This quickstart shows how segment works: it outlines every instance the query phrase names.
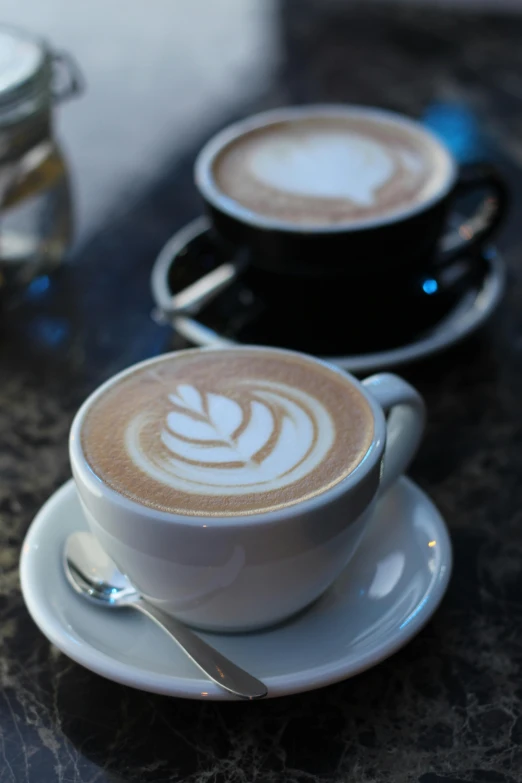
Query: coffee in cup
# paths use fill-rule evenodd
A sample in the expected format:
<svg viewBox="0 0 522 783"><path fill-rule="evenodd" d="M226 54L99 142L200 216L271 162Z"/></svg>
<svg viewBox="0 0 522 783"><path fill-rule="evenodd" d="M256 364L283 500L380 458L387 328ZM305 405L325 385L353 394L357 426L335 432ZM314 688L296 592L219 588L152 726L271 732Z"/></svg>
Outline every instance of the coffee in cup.
<svg viewBox="0 0 522 783"><path fill-rule="evenodd" d="M363 460L373 439L373 416L365 397L341 375L296 354L281 354L276 351L240 350L220 352L188 351L148 364L125 376L101 395L87 412L81 433L81 446L91 471L116 492L142 505L171 514L217 516L252 515L285 508L317 496L339 483Z"/></svg>
<svg viewBox="0 0 522 783"><path fill-rule="evenodd" d="M243 631L282 621L318 598L348 563L369 521L377 497L404 471L419 445L425 412L419 395L406 382L393 375L377 375L362 383L313 357L282 350L256 347L183 350L139 364L110 379L86 401L73 421L70 439L71 464L80 500L90 528L111 557L149 600L188 623L208 630Z"/></svg>
<svg viewBox="0 0 522 783"><path fill-rule="evenodd" d="M359 228L403 216L427 203L447 189L454 176L454 163L448 151L434 138L414 125L393 119L384 114L340 114L330 116L326 113L277 121L248 131L226 143L213 160L211 171L216 186L244 217L273 224L292 224L297 229L309 230L341 225Z"/></svg>
<svg viewBox="0 0 522 783"><path fill-rule="evenodd" d="M449 263L461 252L486 242L505 213L507 198L505 183L493 167L481 164L459 168L449 149L432 132L414 120L392 112L362 106L314 105L278 109L251 117L222 130L205 145L196 160L195 179L210 214L216 240L228 247L230 257L246 253L253 268L279 275L315 279L328 277L371 278L377 274L389 284L435 264ZM448 233L449 214L457 197L471 193L483 196L476 211Z"/></svg>

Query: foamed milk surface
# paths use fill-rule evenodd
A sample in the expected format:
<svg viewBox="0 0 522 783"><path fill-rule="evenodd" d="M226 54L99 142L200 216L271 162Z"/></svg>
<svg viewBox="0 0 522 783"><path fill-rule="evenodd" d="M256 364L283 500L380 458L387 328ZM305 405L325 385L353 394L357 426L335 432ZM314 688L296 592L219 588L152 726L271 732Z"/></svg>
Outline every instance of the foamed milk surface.
<svg viewBox="0 0 522 783"><path fill-rule="evenodd" d="M281 488L304 477L319 466L334 441L335 426L329 413L319 401L310 395L289 386L255 379L250 381L239 381L235 390L240 402L224 394L201 391L194 385L180 384L169 398L172 408L167 414L155 449L143 450L140 436L146 424L146 415L138 413L129 421L125 439L129 455L137 467L153 479L183 492L210 495L238 495L264 492Z"/></svg>
<svg viewBox="0 0 522 783"><path fill-rule="evenodd" d="M387 146L355 134L323 133L316 136L311 135L291 140L269 137L265 140L260 140L258 148L253 151L248 163L251 172L258 180L271 187L283 191L311 197L346 199L363 206L376 204L378 188L389 180L396 170L396 164Z"/></svg>
<svg viewBox="0 0 522 783"><path fill-rule="evenodd" d="M152 507L189 514L228 515L254 513L287 505L318 493L341 480L364 457L373 436L373 418L365 398L338 374L302 359L263 352L242 352L229 349L212 352L187 352L169 360L161 360L125 378L105 393L87 414L80 439L87 460L95 473L118 492Z"/></svg>
<svg viewBox="0 0 522 783"><path fill-rule="evenodd" d="M449 155L429 136L397 122L385 121L360 114L355 116L318 117L283 121L250 131L226 145L216 157L213 167L214 182L221 191L238 204L257 214L299 224L328 224L363 220L404 210L437 194L450 178L452 164Z"/></svg>

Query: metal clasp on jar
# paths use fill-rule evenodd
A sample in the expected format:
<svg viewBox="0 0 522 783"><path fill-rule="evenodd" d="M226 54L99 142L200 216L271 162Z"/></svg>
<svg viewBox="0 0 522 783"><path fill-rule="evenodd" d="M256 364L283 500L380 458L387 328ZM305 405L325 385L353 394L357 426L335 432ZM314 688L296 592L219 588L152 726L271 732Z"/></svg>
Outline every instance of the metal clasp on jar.
<svg viewBox="0 0 522 783"><path fill-rule="evenodd" d="M54 51L51 53L52 71L52 76L51 91L54 102L58 103L69 100L82 93L85 88L85 80L81 71L78 65L74 59L68 52L62 51Z"/></svg>

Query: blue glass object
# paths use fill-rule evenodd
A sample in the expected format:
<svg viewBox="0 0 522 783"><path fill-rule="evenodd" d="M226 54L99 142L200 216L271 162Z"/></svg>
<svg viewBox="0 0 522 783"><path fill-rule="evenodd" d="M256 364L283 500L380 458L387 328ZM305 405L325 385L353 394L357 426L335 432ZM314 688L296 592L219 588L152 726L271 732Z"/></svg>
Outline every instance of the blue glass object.
<svg viewBox="0 0 522 783"><path fill-rule="evenodd" d="M66 319L46 316L34 318L28 325L28 329L31 337L41 344L54 348L62 345L69 335L70 329L70 324Z"/></svg>
<svg viewBox="0 0 522 783"><path fill-rule="evenodd" d="M485 154L483 138L479 126L477 118L469 108L453 103L441 103L433 103L427 108L422 118L423 124L436 134L452 152L459 162L464 163L483 158Z"/></svg>
<svg viewBox="0 0 522 783"><path fill-rule="evenodd" d="M47 293L51 285L51 281L49 275L44 275L34 279L27 288L26 293L26 299L39 299Z"/></svg>
<svg viewBox="0 0 522 783"><path fill-rule="evenodd" d="M424 292L429 295L435 293L438 289L438 284L436 280L430 278L425 280L422 286Z"/></svg>

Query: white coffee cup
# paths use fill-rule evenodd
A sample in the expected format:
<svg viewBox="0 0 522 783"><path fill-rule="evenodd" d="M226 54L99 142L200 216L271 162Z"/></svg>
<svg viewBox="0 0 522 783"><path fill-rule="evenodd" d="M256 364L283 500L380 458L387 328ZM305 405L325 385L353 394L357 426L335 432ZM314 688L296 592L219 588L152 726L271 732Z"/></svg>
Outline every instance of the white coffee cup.
<svg viewBox="0 0 522 783"><path fill-rule="evenodd" d="M315 496L271 511L240 516L206 517L167 513L128 499L105 484L91 469L82 450L81 433L86 414L99 397L128 374L149 364L145 361L110 379L88 398L75 417L70 433L70 459L79 497L89 526L109 554L143 594L166 611L187 623L203 629L222 631L246 631L278 623L308 606L326 590L349 562L371 517L376 499L406 470L419 445L424 426L424 404L418 393L405 381L392 374L375 375L362 382L332 367L363 394L370 407L373 418L373 439L364 457L352 471L334 486ZM316 359L305 357L310 361L325 364ZM293 353L277 349L278 354Z"/></svg>

